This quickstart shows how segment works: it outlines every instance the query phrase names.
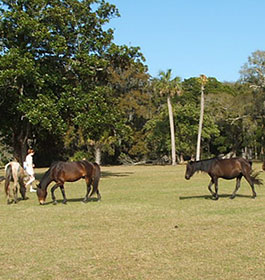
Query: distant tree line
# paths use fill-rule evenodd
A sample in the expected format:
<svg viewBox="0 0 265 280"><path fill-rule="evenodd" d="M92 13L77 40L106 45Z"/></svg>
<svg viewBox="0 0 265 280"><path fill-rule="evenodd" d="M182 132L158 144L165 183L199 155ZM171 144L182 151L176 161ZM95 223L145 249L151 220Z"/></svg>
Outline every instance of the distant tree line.
<svg viewBox="0 0 265 280"><path fill-rule="evenodd" d="M182 80L178 77L172 77L171 69L160 73L156 79L149 75L144 56L138 47L118 46L113 41L114 31L105 27L112 18L120 16L118 10L114 5L102 0L30 0L7 0L0 3L0 117L0 160L2 164L10 159L10 154L22 163L28 147L33 147L36 151L35 160L38 166L46 166L58 159L71 160L85 158L107 164L134 163L139 162L162 163L181 162L190 157L195 157L200 111L201 83L199 77ZM241 79L234 83L219 82L213 77L209 77L204 87L205 101L201 146L201 158L231 153L252 158L264 159L265 137L265 51L256 51L250 56L248 62L241 68Z"/></svg>

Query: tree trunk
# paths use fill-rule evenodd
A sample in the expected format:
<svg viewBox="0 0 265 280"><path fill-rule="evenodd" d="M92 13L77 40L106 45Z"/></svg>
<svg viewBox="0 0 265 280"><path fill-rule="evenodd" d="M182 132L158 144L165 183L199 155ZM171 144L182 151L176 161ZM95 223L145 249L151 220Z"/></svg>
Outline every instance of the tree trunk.
<svg viewBox="0 0 265 280"><path fill-rule="evenodd" d="M200 116L198 132L197 143L196 156L196 160L200 160L200 156L201 142L202 127L203 123L204 109L204 87L202 84L201 91L201 101Z"/></svg>
<svg viewBox="0 0 265 280"><path fill-rule="evenodd" d="M170 96L168 96L167 100L169 116L170 127L171 141L171 149L172 161L172 165L176 165L176 157L175 140L175 135L174 124L173 113L171 101Z"/></svg>
<svg viewBox="0 0 265 280"><path fill-rule="evenodd" d="M20 126L20 130L16 131L14 131L13 136L13 141L14 157L23 167L23 162L25 159L27 153L28 145L27 147L27 142L29 137L30 131L30 124L28 123L27 122L26 126L22 125Z"/></svg>
<svg viewBox="0 0 265 280"><path fill-rule="evenodd" d="M101 163L101 144L96 143L95 146L95 162L100 165Z"/></svg>

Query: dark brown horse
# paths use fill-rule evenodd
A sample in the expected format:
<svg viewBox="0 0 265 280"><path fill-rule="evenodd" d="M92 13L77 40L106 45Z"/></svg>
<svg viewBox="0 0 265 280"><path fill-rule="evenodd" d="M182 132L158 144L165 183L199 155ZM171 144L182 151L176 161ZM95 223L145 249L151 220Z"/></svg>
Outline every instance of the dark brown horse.
<svg viewBox="0 0 265 280"><path fill-rule="evenodd" d="M210 159L197 161L191 161L187 164L185 177L188 181L196 171L202 171L207 173L212 178L208 187L209 190L212 195L213 199L218 199L218 178L228 179L228 180L236 178L236 185L235 189L230 198L232 199L235 198L237 192L240 186L240 182L243 175L247 181L250 185L252 190L252 197L254 198L256 197L256 193L254 189L254 184L260 185L263 181L258 178L258 173L254 174L252 170L252 163L244 158L233 158L227 159L215 158ZM211 187L214 183L215 187L215 192L212 191Z"/></svg>
<svg viewBox="0 0 265 280"><path fill-rule="evenodd" d="M47 188L49 184L53 181L56 183L51 189L53 204L57 204L54 192L56 188L60 187L63 197L63 203L65 204L67 201L65 194L64 185L65 182L74 182L84 177L87 187L87 192L85 197L83 201L87 202L91 196L96 192L98 200L100 200L101 196L99 192L98 187L100 176L100 168L98 164L89 162L85 160L80 161L69 162L63 162L61 161L53 163L48 170L43 176L37 189L37 194L40 204L44 205L47 195ZM90 195L91 188L91 184L93 187L92 191Z"/></svg>

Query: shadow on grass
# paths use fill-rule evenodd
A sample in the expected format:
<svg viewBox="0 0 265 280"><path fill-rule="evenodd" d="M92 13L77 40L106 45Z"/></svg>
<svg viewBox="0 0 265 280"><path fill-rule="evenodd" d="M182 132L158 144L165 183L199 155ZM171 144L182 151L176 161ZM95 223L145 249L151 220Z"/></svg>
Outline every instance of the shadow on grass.
<svg viewBox="0 0 265 280"><path fill-rule="evenodd" d="M116 177L125 177L130 175L135 173L133 172L113 172L105 171L101 171L101 178Z"/></svg>
<svg viewBox="0 0 265 280"><path fill-rule="evenodd" d="M35 179L39 181L40 181L43 176L45 172L40 173L38 172L36 173L35 174Z"/></svg>
<svg viewBox="0 0 265 280"><path fill-rule="evenodd" d="M180 195L179 200L194 199L201 199L216 200L210 195L201 195L197 196L181 196ZM231 196L231 194L223 194L219 195L219 198L230 198ZM237 194L236 197L247 198L252 198L252 196L250 195L243 195Z"/></svg>
<svg viewBox="0 0 265 280"><path fill-rule="evenodd" d="M101 171L101 178L116 177L122 177L131 176L129 175L134 174L134 172L113 172L105 171ZM35 173L35 176L36 180L40 181L43 176L45 172L41 172L43 173Z"/></svg>
<svg viewBox="0 0 265 280"><path fill-rule="evenodd" d="M83 201L84 199L84 197L80 198L76 198L68 199L67 200L66 206L69 203L75 203L79 202L77 203L83 202L85 205L86 204L92 202L97 202L101 201L96 198L91 198L87 201L89 202L84 202ZM58 205L59 204L63 204L63 199L56 199ZM44 205L49 205L53 204L53 201L48 201L47 203L46 201Z"/></svg>

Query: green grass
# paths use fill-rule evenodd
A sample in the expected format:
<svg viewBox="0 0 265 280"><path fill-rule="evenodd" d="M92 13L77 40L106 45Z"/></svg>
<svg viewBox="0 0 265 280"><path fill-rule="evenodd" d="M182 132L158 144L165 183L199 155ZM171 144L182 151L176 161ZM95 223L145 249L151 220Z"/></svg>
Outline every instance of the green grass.
<svg viewBox="0 0 265 280"><path fill-rule="evenodd" d="M209 180L208 174L196 173L188 182L184 178L185 166L119 166L119 167L102 167L102 178L100 182L101 202L82 203L81 199L85 194L85 184L84 179L74 183L67 183L65 187L68 200L67 206L61 203L62 196L58 189L55 194L59 202L56 206L51 204L50 192L45 206L39 206L35 193L28 193L29 199L12 205L7 205L2 182L0 190L0 279L14 280L33 279L61 279L106 279L121 280L134 279L138 280L213 279L264 279L265 271L265 186L256 187L257 199L251 199L251 189L243 178L237 197L231 201L228 196L234 189L236 180L230 181L220 180L219 187L220 198L217 202L210 199L207 187ZM36 169L37 176L41 177L45 169ZM262 165L257 163L253 167L259 171ZM265 171L260 175L265 182Z"/></svg>

